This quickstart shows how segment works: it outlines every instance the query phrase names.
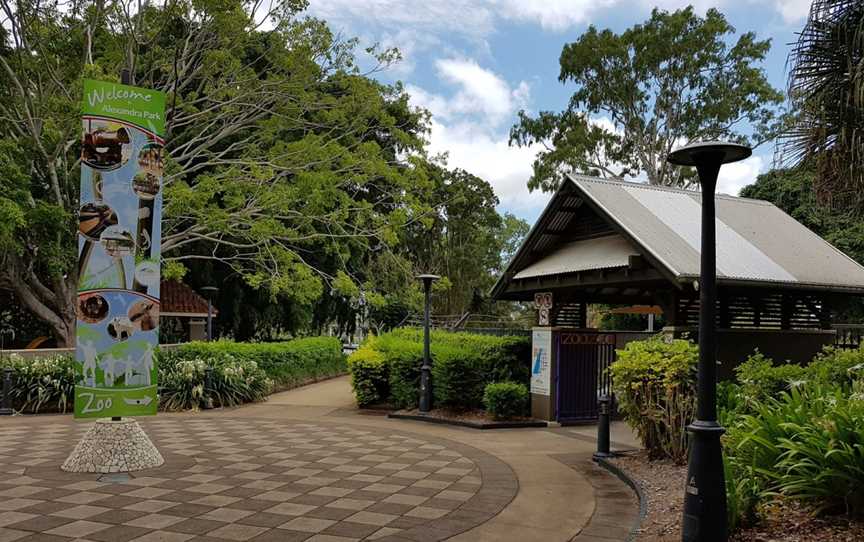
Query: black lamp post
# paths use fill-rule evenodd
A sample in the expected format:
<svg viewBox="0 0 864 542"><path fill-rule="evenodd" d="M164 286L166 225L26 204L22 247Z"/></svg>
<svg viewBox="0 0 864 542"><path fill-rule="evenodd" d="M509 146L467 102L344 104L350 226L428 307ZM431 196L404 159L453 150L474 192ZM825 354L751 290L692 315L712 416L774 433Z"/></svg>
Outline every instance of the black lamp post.
<svg viewBox="0 0 864 542"><path fill-rule="evenodd" d="M207 298L208 305L207 316L207 340L208 342L212 341L213 336L212 329L212 299L214 295L218 292L218 288L211 286L206 286L201 288L202 292L204 292Z"/></svg>
<svg viewBox="0 0 864 542"><path fill-rule="evenodd" d="M423 365L421 366L420 387L419 408L420 412L427 413L430 411L432 402L432 395L430 341L430 324L431 289L432 283L441 277L431 274L424 274L416 276L423 281L425 301L424 308L424 352Z"/></svg>
<svg viewBox="0 0 864 542"><path fill-rule="evenodd" d="M715 189L720 167L724 164L742 160L750 156L752 152L749 147L725 142L705 142L686 146L673 151L667 159L671 164L697 167L702 191L700 300L699 340L699 357L697 383L697 419L686 428L691 435L691 442L684 505L682 540L686 542L710 542L727 540L727 509L721 444L720 438L724 431L717 421L716 404L716 264Z"/></svg>

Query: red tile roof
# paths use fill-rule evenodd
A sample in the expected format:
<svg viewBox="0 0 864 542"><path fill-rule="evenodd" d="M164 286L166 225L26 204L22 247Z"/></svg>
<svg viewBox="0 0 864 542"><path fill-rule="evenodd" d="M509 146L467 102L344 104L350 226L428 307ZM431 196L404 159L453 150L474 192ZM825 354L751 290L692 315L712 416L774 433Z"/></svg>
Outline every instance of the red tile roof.
<svg viewBox="0 0 864 542"><path fill-rule="evenodd" d="M165 313L174 313L207 314L207 300L196 292L190 287L184 283L174 280L165 280L161 282L160 297L160 312ZM217 314L218 310L214 307L212 313Z"/></svg>

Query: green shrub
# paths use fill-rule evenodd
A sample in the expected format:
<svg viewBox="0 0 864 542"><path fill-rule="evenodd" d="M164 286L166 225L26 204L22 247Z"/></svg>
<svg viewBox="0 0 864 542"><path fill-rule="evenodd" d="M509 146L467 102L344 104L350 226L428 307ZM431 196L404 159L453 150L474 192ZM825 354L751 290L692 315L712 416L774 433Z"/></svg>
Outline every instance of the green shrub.
<svg viewBox="0 0 864 542"><path fill-rule="evenodd" d="M485 384L490 382L510 380L527 383L530 377L529 366L530 343L527 337L497 337L460 332L456 333L436 330L431 333L431 346L434 401L436 405L465 409L481 407ZM387 402L401 408L413 408L418 403L420 368L423 357L423 331L415 328L403 328L378 336L369 347L382 355L386 369L377 373L387 375L389 391ZM355 395L359 404L369 404L366 395L371 387L365 385L365 379L359 378L363 386L355 387ZM377 384L374 388L380 396L385 387Z"/></svg>
<svg viewBox="0 0 864 542"><path fill-rule="evenodd" d="M390 395L389 376L388 367L383 354L373 348L371 343L368 342L350 355L347 360L352 386L357 403L360 407L387 402Z"/></svg>
<svg viewBox="0 0 864 542"><path fill-rule="evenodd" d="M276 389L286 389L298 386L312 381L344 374L347 368L340 341L334 337L313 337L275 343L238 343L226 340L187 343L172 351L172 355L188 359L214 359L224 355L248 361L254 361L273 381Z"/></svg>
<svg viewBox="0 0 864 542"><path fill-rule="evenodd" d="M762 488L758 481L740 469L727 453L723 458L725 483L727 499L727 522L729 531L733 532L740 527L753 524L758 520L756 512Z"/></svg>
<svg viewBox="0 0 864 542"><path fill-rule="evenodd" d="M175 351L161 352L158 366L159 380L160 409L170 411L193 409L199 407L205 397L213 398L213 407L230 407L250 402L263 401L272 390L273 382L254 360L236 358L230 354L212 354L206 359L188 357L185 352ZM209 388L205 388L205 370L208 366L213 369Z"/></svg>
<svg viewBox="0 0 864 542"><path fill-rule="evenodd" d="M754 354L749 357L735 369L736 377L741 387L740 391L744 403L744 407L755 402L760 401L767 397L775 397L781 392L789 389L793 384L806 380L807 368L794 364L775 365L771 359L766 357L757 350Z"/></svg>
<svg viewBox="0 0 864 542"><path fill-rule="evenodd" d="M0 361L0 368L8 366L14 369L13 389L11 394L14 411L29 413L50 412L65 412L72 409L74 398L74 357L67 355L56 355L30 359L14 354Z"/></svg>
<svg viewBox="0 0 864 542"><path fill-rule="evenodd" d="M726 439L727 449L734 466L760 488L762 496L778 494L810 502L820 511L842 511L860 514L864 511L864 384L859 381L852 384L852 393L812 384L795 387L775 398L767 398L754 406L753 413L743 416L731 429Z"/></svg>
<svg viewBox="0 0 864 542"><path fill-rule="evenodd" d="M483 403L488 413L496 420L503 419L510 419L526 415L529 399L528 387L523 384L514 382L500 382L486 384L483 396Z"/></svg>
<svg viewBox="0 0 864 542"><path fill-rule="evenodd" d="M846 390L850 390L853 380L864 380L864 348L853 350L839 349L827 346L814 360L807 368L807 379L822 386L835 387Z"/></svg>
<svg viewBox="0 0 864 542"><path fill-rule="evenodd" d="M668 341L661 337L655 337L649 340L629 342L624 349L617 352L617 359L610 367L613 385L620 411L626 421L636 432L651 458L668 458L680 463L686 461L688 448L687 443L686 426L693 420L695 411L695 374L698 357L698 349L692 342L679 339Z"/></svg>

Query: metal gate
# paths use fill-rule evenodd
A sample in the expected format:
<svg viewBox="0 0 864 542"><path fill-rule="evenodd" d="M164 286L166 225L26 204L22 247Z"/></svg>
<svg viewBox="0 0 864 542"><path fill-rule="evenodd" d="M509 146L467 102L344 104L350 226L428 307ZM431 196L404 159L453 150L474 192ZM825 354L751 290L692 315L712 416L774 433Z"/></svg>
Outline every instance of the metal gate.
<svg viewBox="0 0 864 542"><path fill-rule="evenodd" d="M596 420L599 414L598 399L603 394L612 394L611 379L606 369L615 360L615 335L611 333L572 332L560 332L557 336L557 409L559 422L579 422Z"/></svg>

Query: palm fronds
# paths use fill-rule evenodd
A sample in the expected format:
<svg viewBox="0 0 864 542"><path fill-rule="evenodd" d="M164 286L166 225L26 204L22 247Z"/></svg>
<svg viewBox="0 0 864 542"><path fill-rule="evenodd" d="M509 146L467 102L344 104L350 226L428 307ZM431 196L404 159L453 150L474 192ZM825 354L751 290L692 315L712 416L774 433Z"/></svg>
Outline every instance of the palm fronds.
<svg viewBox="0 0 864 542"><path fill-rule="evenodd" d="M859 0L814 0L808 20L789 56L789 70L788 93L796 114L794 120L782 138L778 148L781 160L787 166L814 162L818 173L815 188L819 202L837 208L861 208L864 183L864 4Z"/></svg>

